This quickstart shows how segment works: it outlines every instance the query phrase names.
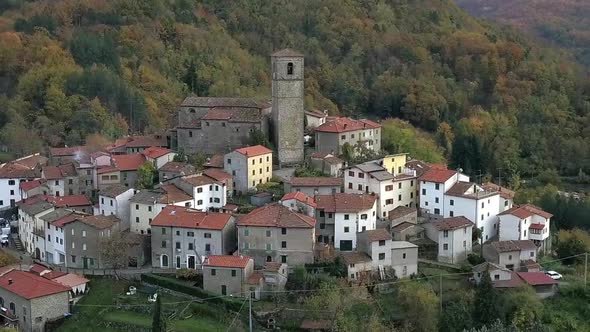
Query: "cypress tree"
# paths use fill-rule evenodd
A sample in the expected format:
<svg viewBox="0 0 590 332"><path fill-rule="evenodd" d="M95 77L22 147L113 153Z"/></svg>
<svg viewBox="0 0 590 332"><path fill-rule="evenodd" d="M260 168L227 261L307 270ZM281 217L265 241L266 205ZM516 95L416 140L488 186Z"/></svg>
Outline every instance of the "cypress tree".
<svg viewBox="0 0 590 332"><path fill-rule="evenodd" d="M485 271L477 288L475 298L475 302L473 314L473 320L476 324L479 327L492 324L497 320L501 318L499 314L499 296L497 292L493 287L491 279L488 272Z"/></svg>

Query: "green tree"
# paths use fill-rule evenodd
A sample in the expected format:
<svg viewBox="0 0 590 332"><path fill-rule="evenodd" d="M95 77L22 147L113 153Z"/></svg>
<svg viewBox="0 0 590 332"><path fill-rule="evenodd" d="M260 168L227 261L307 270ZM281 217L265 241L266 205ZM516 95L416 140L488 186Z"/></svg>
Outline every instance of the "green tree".
<svg viewBox="0 0 590 332"><path fill-rule="evenodd" d="M500 310L500 299L496 289L493 288L489 273L484 272L482 276L481 281L477 287L475 295L475 300L473 314L473 319L475 326L480 327L487 325L493 324L496 320L501 319L499 312Z"/></svg>
<svg viewBox="0 0 590 332"><path fill-rule="evenodd" d="M557 237L558 239L555 250L559 258L564 259L564 264L571 264L577 261L582 262L584 258L583 256L572 258L570 257L587 252L590 252L590 234L586 231L579 229L574 229L572 230L560 230Z"/></svg>
<svg viewBox="0 0 590 332"><path fill-rule="evenodd" d="M256 129L251 130L249 136L249 143L251 146L260 145L264 146L270 149L272 149L272 147L270 142L267 136L261 130L254 128Z"/></svg>
<svg viewBox="0 0 590 332"><path fill-rule="evenodd" d="M149 162L145 162L142 166L139 167L137 171L138 175L138 181L137 179L139 189L153 189L154 185L158 180L158 173L156 169L153 164Z"/></svg>
<svg viewBox="0 0 590 332"><path fill-rule="evenodd" d="M458 300L447 303L443 306L443 311L440 317L439 331L444 332L462 332L465 330L469 330L473 325L471 303L463 298L458 299Z"/></svg>
<svg viewBox="0 0 590 332"><path fill-rule="evenodd" d="M70 44L70 51L76 62L85 67L95 64L103 64L112 69L118 70L120 66L120 60L117 52L115 43L111 35L86 32L82 32L75 35Z"/></svg>
<svg viewBox="0 0 590 332"><path fill-rule="evenodd" d="M401 310L403 315L405 324L413 331L420 332L435 331L438 329L439 301L436 295L432 289L429 283L415 282L406 282L400 284L397 289L396 302Z"/></svg>
<svg viewBox="0 0 590 332"><path fill-rule="evenodd" d="M165 331L164 326L164 322L162 321L161 304L161 297L159 293L159 292L154 293L157 295L156 301L154 304L152 323L152 332L158 332Z"/></svg>

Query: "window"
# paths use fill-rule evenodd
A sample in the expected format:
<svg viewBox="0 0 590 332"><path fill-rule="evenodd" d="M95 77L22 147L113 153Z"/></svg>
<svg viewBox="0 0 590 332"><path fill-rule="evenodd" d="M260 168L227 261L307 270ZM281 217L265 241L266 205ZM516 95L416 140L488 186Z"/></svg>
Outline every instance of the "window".
<svg viewBox="0 0 590 332"><path fill-rule="evenodd" d="M189 243L188 246L188 250L194 250L194 244L193 243Z"/></svg>
<svg viewBox="0 0 590 332"><path fill-rule="evenodd" d="M379 240L379 246L385 246L385 240Z"/></svg>
<svg viewBox="0 0 590 332"><path fill-rule="evenodd" d="M293 75L293 71L294 67L292 62L289 62L287 65L287 75Z"/></svg>
<svg viewBox="0 0 590 332"><path fill-rule="evenodd" d="M287 247L287 242L286 241L282 241L281 244L281 248L286 249Z"/></svg>
<svg viewBox="0 0 590 332"><path fill-rule="evenodd" d="M448 244L444 243L446 244L443 244L443 250L447 251L448 249Z"/></svg>
<svg viewBox="0 0 590 332"><path fill-rule="evenodd" d="M175 244L175 248L177 249L181 249L181 243L180 242L176 242Z"/></svg>
<svg viewBox="0 0 590 332"><path fill-rule="evenodd" d="M281 255L281 262L283 263L287 263L287 255Z"/></svg>
<svg viewBox="0 0 590 332"><path fill-rule="evenodd" d="M325 229L325 223L320 223L320 229Z"/></svg>
<svg viewBox="0 0 590 332"><path fill-rule="evenodd" d="M244 229L244 236L249 236L249 230L248 229Z"/></svg>
<svg viewBox="0 0 590 332"><path fill-rule="evenodd" d="M197 193L202 193L203 192L203 188L202 187L198 187L197 189Z"/></svg>
<svg viewBox="0 0 590 332"><path fill-rule="evenodd" d="M72 242L72 249L75 249L75 242Z"/></svg>
<svg viewBox="0 0 590 332"><path fill-rule="evenodd" d="M466 248L466 241L463 241L463 247Z"/></svg>
<svg viewBox="0 0 590 332"><path fill-rule="evenodd" d="M84 229L82 232L82 237L86 237L86 232Z"/></svg>
<svg viewBox="0 0 590 332"><path fill-rule="evenodd" d="M355 135L353 134L351 134L351 139L354 139L355 137Z"/></svg>
<svg viewBox="0 0 590 332"><path fill-rule="evenodd" d="M354 171L349 171L348 174L349 176L354 177Z"/></svg>
<svg viewBox="0 0 590 332"><path fill-rule="evenodd" d="M341 135L341 139L343 140L346 139L346 135Z"/></svg>
<svg viewBox="0 0 590 332"><path fill-rule="evenodd" d="M508 258L510 260L512 260L512 255L509 255Z"/></svg>
<svg viewBox="0 0 590 332"><path fill-rule="evenodd" d="M434 210L434 214L440 215L440 209L436 208Z"/></svg>
<svg viewBox="0 0 590 332"><path fill-rule="evenodd" d="M266 230L266 237L271 237L271 231L270 230Z"/></svg>
<svg viewBox="0 0 590 332"><path fill-rule="evenodd" d="M400 181L398 184L398 189L402 189L402 184Z"/></svg>
<svg viewBox="0 0 590 332"><path fill-rule="evenodd" d="M361 191L362 191L362 188L363 190L362 184L358 184L358 190Z"/></svg>
<svg viewBox="0 0 590 332"><path fill-rule="evenodd" d="M10 180L9 179L8 184L12 186L13 185L15 185L15 180Z"/></svg>
<svg viewBox="0 0 590 332"><path fill-rule="evenodd" d="M197 203L197 205L203 205L203 200L198 200Z"/></svg>
<svg viewBox="0 0 590 332"><path fill-rule="evenodd" d="M161 258L161 266L163 267L167 267L169 266L168 257L167 255L162 255Z"/></svg>
<svg viewBox="0 0 590 332"><path fill-rule="evenodd" d="M454 201L452 198L449 203L451 205L449 206L454 206Z"/></svg>
<svg viewBox="0 0 590 332"><path fill-rule="evenodd" d="M364 178L364 173L359 173L358 176L360 178Z"/></svg>
<svg viewBox="0 0 590 332"><path fill-rule="evenodd" d="M482 213L481 218L482 222L484 219L484 215Z"/></svg>
<svg viewBox="0 0 590 332"><path fill-rule="evenodd" d="M385 202L386 205L389 205L394 204L394 200L392 199L387 199Z"/></svg>
<svg viewBox="0 0 590 332"><path fill-rule="evenodd" d="M368 217L368 215L366 214L361 214L361 216L360 216L362 220L366 220Z"/></svg>
<svg viewBox="0 0 590 332"><path fill-rule="evenodd" d="M72 263L76 263L76 256L74 255L71 256L71 261Z"/></svg>
<svg viewBox="0 0 590 332"><path fill-rule="evenodd" d="M329 219L333 218L333 214L332 213L328 213L328 217Z"/></svg>
<svg viewBox="0 0 590 332"><path fill-rule="evenodd" d="M137 203L135 206L136 211L137 210L139 210L139 206Z"/></svg>
<svg viewBox="0 0 590 332"><path fill-rule="evenodd" d="M136 217L136 223L139 223L140 222L139 217Z"/></svg>
<svg viewBox="0 0 590 332"><path fill-rule="evenodd" d="M216 269L211 269L211 275L214 276L216 275Z"/></svg>
<svg viewBox="0 0 590 332"><path fill-rule="evenodd" d="M209 244L205 244L205 250L206 252L210 252L211 250L211 245Z"/></svg>
<svg viewBox="0 0 590 332"><path fill-rule="evenodd" d="M236 270L232 269L231 271L231 275L232 277L236 277L237 273Z"/></svg>
<svg viewBox="0 0 590 332"><path fill-rule="evenodd" d="M282 235L286 235L287 233L287 228L281 228L281 233Z"/></svg>
<svg viewBox="0 0 590 332"><path fill-rule="evenodd" d="M344 216L344 220L349 220L349 214L345 214Z"/></svg>
<svg viewBox="0 0 590 332"><path fill-rule="evenodd" d="M270 250L268 251L272 250L272 244L266 244L266 250Z"/></svg>
<svg viewBox="0 0 590 332"><path fill-rule="evenodd" d="M379 260L385 260L385 253L379 253Z"/></svg>
<svg viewBox="0 0 590 332"><path fill-rule="evenodd" d="M227 160L228 165L229 164L233 163L232 162L232 161L229 157Z"/></svg>
<svg viewBox="0 0 590 332"><path fill-rule="evenodd" d="M324 211L320 211L319 215L321 216L319 217L323 217L321 218L325 217L325 215Z"/></svg>
<svg viewBox="0 0 590 332"><path fill-rule="evenodd" d="M481 203L481 208L484 208L484 202Z"/></svg>
<svg viewBox="0 0 590 332"><path fill-rule="evenodd" d="M439 203L439 197L435 197L435 203Z"/></svg>
<svg viewBox="0 0 590 332"><path fill-rule="evenodd" d="M84 251L88 250L85 248L87 248L85 243L83 243L82 250Z"/></svg>
<svg viewBox="0 0 590 332"><path fill-rule="evenodd" d="M426 195L426 189L422 189L422 195Z"/></svg>
<svg viewBox="0 0 590 332"><path fill-rule="evenodd" d="M211 233L204 233L204 238L211 238ZM187 236L190 237L194 237L194 232L187 232Z"/></svg>
<svg viewBox="0 0 590 332"><path fill-rule="evenodd" d="M393 185L388 185L385 187L385 191L392 191L393 189Z"/></svg>
<svg viewBox="0 0 590 332"><path fill-rule="evenodd" d="M448 230L444 230L443 232L443 236L444 238L448 238L448 232L449 234Z"/></svg>
<svg viewBox="0 0 590 332"><path fill-rule="evenodd" d="M406 259L407 255L406 253L403 253L402 256L403 259Z"/></svg>
<svg viewBox="0 0 590 332"><path fill-rule="evenodd" d="M454 211L450 211L449 214L450 217L454 217Z"/></svg>
<svg viewBox="0 0 590 332"><path fill-rule="evenodd" d="M436 183L435 185L435 189L438 190L440 189L440 184Z"/></svg>
<svg viewBox="0 0 590 332"><path fill-rule="evenodd" d="M166 248L167 246L167 245L166 241L162 241L161 244L161 248Z"/></svg>
<svg viewBox="0 0 590 332"><path fill-rule="evenodd" d="M402 199L402 195L400 195L402 194L398 195L398 201L401 201Z"/></svg>
<svg viewBox="0 0 590 332"><path fill-rule="evenodd" d="M51 235L47 235L47 239L50 243L51 241Z"/></svg>
<svg viewBox="0 0 590 332"><path fill-rule="evenodd" d="M344 227L344 233L349 233L349 227Z"/></svg>

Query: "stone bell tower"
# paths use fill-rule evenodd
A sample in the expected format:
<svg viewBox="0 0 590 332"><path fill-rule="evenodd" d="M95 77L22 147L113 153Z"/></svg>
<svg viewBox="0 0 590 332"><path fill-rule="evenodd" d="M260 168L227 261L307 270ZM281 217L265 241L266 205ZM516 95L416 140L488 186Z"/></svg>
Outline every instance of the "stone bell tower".
<svg viewBox="0 0 590 332"><path fill-rule="evenodd" d="M272 119L274 138L274 142L278 152L279 167L298 164L304 163L304 56L296 51L289 49L285 49L271 54L272 76Z"/></svg>

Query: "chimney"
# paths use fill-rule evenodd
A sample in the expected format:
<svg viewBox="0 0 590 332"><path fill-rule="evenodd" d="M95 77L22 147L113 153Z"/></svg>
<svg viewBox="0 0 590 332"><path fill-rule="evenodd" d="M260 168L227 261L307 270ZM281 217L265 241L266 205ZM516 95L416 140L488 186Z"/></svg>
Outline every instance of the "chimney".
<svg viewBox="0 0 590 332"><path fill-rule="evenodd" d="M343 125L345 130L347 128L347 124L346 123Z"/></svg>
<svg viewBox="0 0 590 332"><path fill-rule="evenodd" d="M8 284L11 285L13 284L13 280L11 277L8 281Z"/></svg>

